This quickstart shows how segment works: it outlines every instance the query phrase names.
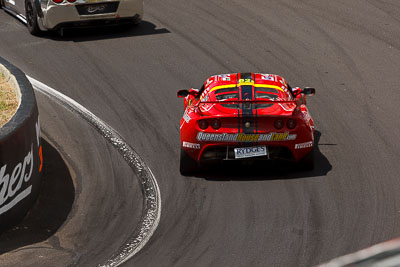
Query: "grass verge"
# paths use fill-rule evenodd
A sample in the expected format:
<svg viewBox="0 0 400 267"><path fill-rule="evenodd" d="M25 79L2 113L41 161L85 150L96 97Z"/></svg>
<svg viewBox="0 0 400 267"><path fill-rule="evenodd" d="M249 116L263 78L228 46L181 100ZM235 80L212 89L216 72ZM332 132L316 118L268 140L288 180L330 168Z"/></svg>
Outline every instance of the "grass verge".
<svg viewBox="0 0 400 267"><path fill-rule="evenodd" d="M5 123L9 121L15 113L18 107L18 101L17 101L14 89L6 79L3 73L0 76L0 127L2 127Z"/></svg>

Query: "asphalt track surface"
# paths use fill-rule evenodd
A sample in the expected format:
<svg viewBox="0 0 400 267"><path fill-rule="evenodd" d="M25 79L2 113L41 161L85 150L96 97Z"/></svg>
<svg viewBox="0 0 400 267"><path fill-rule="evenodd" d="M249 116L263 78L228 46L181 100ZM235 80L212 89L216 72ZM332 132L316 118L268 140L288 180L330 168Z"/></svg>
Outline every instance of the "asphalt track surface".
<svg viewBox="0 0 400 267"><path fill-rule="evenodd" d="M6 13L0 12L0 55L30 75L76 100L117 130L149 165L158 181L162 198L162 213L160 225L148 244L125 266L310 266L400 235L400 160L399 80L400 58L400 3L396 0L322 1L318 0L242 1L198 1L188 0L158 1L152 0L145 3L145 20L141 26L126 31L112 30L73 31L63 39L51 34L39 38L30 36L24 26ZM317 95L307 102L316 124L318 145L315 171L299 172L274 165L251 172L252 166L241 166L228 173L223 171L236 166L222 166L219 171L200 174L196 177L182 177L179 173L179 120L183 112L182 101L175 97L175 90L200 86L204 79L213 74L250 71L281 74L293 85L317 87ZM84 260L77 265L90 265L89 261L111 252L134 221L116 228L121 230L105 241L113 245L78 251L81 247L71 247L72 255L81 255ZM60 122L65 126L56 138L68 145L70 133L88 135L67 120ZM90 221L107 221L109 216L126 216L127 208L120 205L114 214L102 216L97 212L89 212ZM133 202L135 197L118 193L128 178L120 175L121 188L115 188L117 195L127 197L126 201ZM92 161L88 158L71 158L78 169ZM21 248L18 252L21 264L33 255ZM45 256L56 264L58 255L47 252ZM98 165L110 158L96 157ZM91 145L105 141L94 138ZM86 175L89 182L96 176ZM93 233L95 226L85 228ZM99 197L94 189L91 196ZM0 257L9 257L12 251ZM111 233L112 227L103 230ZM76 208L83 203L75 202Z"/></svg>

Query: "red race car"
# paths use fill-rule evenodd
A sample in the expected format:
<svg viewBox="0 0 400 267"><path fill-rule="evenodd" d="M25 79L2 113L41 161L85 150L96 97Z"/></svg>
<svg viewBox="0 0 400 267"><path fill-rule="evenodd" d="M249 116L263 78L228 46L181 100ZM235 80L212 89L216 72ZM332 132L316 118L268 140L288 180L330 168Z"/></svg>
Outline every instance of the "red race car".
<svg viewBox="0 0 400 267"><path fill-rule="evenodd" d="M184 114L180 122L181 147L180 172L184 175L192 174L203 163L210 161L254 159L268 160L273 159L280 159L298 162L301 168L307 170L313 169L314 123L306 106L306 96L315 94L315 88L292 88L282 76L271 74L249 73L228 74L216 75L207 79L201 89L179 90L176 95L184 99Z"/></svg>

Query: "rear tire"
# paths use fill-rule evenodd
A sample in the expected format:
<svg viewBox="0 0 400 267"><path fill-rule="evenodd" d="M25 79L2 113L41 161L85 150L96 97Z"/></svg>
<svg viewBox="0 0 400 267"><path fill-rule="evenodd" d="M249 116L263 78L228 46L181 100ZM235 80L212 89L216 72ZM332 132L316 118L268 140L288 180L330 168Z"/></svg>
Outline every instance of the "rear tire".
<svg viewBox="0 0 400 267"><path fill-rule="evenodd" d="M133 25L137 26L138 25L142 22L142 17L137 17L135 20L134 18Z"/></svg>
<svg viewBox="0 0 400 267"><path fill-rule="evenodd" d="M27 27L29 31L32 35L38 35L42 32L41 31L38 24L38 19L37 21L38 16L36 8L32 0L28 0L26 3L26 13Z"/></svg>
<svg viewBox="0 0 400 267"><path fill-rule="evenodd" d="M314 169L314 147L305 157L298 162L299 169L305 171L310 171Z"/></svg>
<svg viewBox="0 0 400 267"><path fill-rule="evenodd" d="M197 170L198 166L197 162L193 159L181 148L180 163L180 173L185 176L191 175L192 174Z"/></svg>

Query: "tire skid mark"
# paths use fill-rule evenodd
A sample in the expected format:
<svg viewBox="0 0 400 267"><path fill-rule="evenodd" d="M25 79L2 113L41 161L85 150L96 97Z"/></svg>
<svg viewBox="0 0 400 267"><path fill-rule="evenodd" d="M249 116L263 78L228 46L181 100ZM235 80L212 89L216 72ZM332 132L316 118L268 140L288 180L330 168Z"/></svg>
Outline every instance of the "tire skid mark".
<svg viewBox="0 0 400 267"><path fill-rule="evenodd" d="M93 127L108 141L112 144L123 157L138 178L141 185L141 189L143 194L143 212L141 221L130 237L109 260L98 266L118 266L131 258L145 246L157 228L160 220L161 212L161 200L160 191L156 180L151 170L140 157L135 150L126 143L119 133L84 107L69 97L28 76L28 78L36 91L41 93L51 98L69 110L77 114L84 119Z"/></svg>

